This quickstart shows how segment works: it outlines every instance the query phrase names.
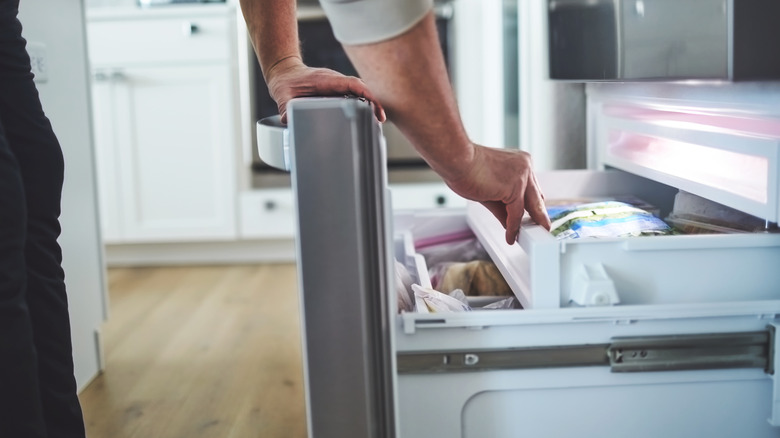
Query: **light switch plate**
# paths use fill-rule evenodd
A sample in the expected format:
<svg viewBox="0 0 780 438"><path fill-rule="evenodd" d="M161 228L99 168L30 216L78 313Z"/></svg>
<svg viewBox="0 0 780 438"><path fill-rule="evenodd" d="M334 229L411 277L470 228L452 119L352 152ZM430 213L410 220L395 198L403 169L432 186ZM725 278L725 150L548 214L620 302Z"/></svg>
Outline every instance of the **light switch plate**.
<svg viewBox="0 0 780 438"><path fill-rule="evenodd" d="M45 44L37 42L28 42L27 49L31 62L32 73L34 74L34 81L37 83L44 83L48 81L48 61Z"/></svg>

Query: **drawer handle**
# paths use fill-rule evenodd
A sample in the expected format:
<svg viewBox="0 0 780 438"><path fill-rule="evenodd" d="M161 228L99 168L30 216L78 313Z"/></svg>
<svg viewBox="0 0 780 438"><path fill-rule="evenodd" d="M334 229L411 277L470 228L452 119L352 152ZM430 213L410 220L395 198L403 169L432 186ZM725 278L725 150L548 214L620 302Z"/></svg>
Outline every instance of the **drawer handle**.
<svg viewBox="0 0 780 438"><path fill-rule="evenodd" d="M123 81L127 79L127 78L123 71L119 70L99 70L94 73L93 77L96 82Z"/></svg>
<svg viewBox="0 0 780 438"><path fill-rule="evenodd" d="M191 36L195 34L200 32L200 30L199 26L194 23L190 22L185 22L182 26L182 31L185 36Z"/></svg>
<svg viewBox="0 0 780 438"><path fill-rule="evenodd" d="M277 206L277 203L274 201L268 200L270 201L266 201L264 205L266 211L271 211L276 210Z"/></svg>
<svg viewBox="0 0 780 438"><path fill-rule="evenodd" d="M111 80L114 81L124 81L128 78L127 77L123 71L119 70L116 70L111 73Z"/></svg>

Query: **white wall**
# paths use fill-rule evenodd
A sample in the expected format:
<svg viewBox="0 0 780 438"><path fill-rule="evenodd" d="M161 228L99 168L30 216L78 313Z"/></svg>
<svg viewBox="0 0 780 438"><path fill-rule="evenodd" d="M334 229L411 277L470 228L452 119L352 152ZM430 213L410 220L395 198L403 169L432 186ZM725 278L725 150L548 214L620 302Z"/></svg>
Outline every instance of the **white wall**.
<svg viewBox="0 0 780 438"><path fill-rule="evenodd" d="M520 148L532 154L536 171L577 168L585 167L585 103L584 88L582 84L549 80L548 34L547 17L547 0L519 0L518 7L519 48L520 114Z"/></svg>
<svg viewBox="0 0 780 438"><path fill-rule="evenodd" d="M63 262L68 290L74 350L74 361L77 384L81 390L100 370L99 350L96 341L96 331L106 316L104 269L99 233L91 129L89 89L83 0L25 0L21 2L19 18L23 25L23 35L29 43L43 44L44 62L48 79L37 83L44 109L50 119L63 149L65 160L65 182L63 191L61 225L63 231L59 241L63 250Z"/></svg>
<svg viewBox="0 0 780 438"><path fill-rule="evenodd" d="M532 154L536 171L585 167L585 101L583 84L550 81L548 63L547 0L517 0L518 24L518 54L514 62L518 62L519 82L519 148ZM518 145L506 144L504 130L508 127L504 107L505 94L511 91L504 89L504 62L512 62L503 58L503 6L501 0L455 0L453 74L454 84L464 124L473 141L491 146L514 147Z"/></svg>

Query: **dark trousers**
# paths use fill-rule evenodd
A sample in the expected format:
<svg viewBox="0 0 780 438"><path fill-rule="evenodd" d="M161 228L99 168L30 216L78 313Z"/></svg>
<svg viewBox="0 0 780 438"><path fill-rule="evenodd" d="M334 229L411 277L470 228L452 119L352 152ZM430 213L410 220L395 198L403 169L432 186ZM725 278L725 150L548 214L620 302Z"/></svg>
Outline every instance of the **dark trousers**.
<svg viewBox="0 0 780 438"><path fill-rule="evenodd" d="M0 438L55 437L85 437L84 426L74 376L68 306L61 260L62 254L57 239L60 233L59 217L64 165L60 146L42 109L31 71L30 62L21 33L22 28L17 18L19 0L0 0Z"/></svg>

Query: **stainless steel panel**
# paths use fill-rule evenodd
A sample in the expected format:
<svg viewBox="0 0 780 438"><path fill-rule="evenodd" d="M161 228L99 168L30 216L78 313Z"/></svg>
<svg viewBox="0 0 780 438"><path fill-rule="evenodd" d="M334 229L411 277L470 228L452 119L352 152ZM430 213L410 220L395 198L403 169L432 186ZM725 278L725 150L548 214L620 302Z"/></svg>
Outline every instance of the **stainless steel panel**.
<svg viewBox="0 0 780 438"><path fill-rule="evenodd" d="M291 173L297 208L298 228L297 249L303 319L303 341L309 434L321 438L365 437L370 438L389 438L395 436L393 394L394 363L391 351L390 309L388 299L390 261L386 213L384 151L379 126L368 103L354 99L332 98L295 99L289 103Z"/></svg>
<svg viewBox="0 0 780 438"><path fill-rule="evenodd" d="M549 28L550 76L554 79L579 80L679 80L684 79L727 80L780 79L780 58L775 53L774 42L780 38L780 28L774 24L780 17L780 3L769 0L549 0Z"/></svg>

